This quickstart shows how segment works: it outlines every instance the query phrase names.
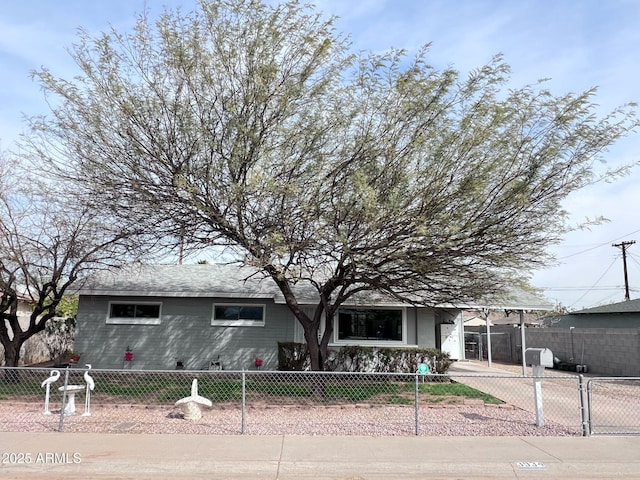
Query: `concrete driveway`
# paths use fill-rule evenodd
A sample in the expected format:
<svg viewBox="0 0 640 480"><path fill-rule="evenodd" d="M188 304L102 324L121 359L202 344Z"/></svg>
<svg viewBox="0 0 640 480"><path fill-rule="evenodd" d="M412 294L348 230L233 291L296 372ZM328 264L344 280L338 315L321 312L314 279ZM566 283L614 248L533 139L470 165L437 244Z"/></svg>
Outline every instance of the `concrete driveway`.
<svg viewBox="0 0 640 480"><path fill-rule="evenodd" d="M547 369L542 380L543 418L545 422L554 422L581 433L583 420L587 433L607 433L611 434L630 433L640 434L640 381L627 380L623 378L604 378L591 375L582 375L583 394L581 399L580 384L580 375L572 373ZM532 371L529 366L526 370L527 377L522 377L522 367L518 365L493 364L489 368L487 362L471 361L461 361L453 364L449 370L451 377L455 380L492 395L518 408L535 413L535 407ZM590 398L586 395L589 387Z"/></svg>

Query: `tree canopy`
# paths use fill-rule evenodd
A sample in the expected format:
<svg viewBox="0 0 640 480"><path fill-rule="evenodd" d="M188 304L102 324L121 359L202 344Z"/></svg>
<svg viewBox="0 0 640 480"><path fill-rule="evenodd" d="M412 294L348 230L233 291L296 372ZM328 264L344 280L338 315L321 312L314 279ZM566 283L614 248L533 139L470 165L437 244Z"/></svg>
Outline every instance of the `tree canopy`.
<svg viewBox="0 0 640 480"><path fill-rule="evenodd" d="M73 197L83 205L100 206L123 223L144 226L147 232L170 242L179 236L188 249L222 246L239 261L252 264L278 284L289 306L304 328L314 368L321 368L333 327L328 321L320 341L317 336L323 315L332 318L338 306L360 291L378 291L399 299L430 305L498 293L550 259L545 249L568 229L562 199L607 173L596 167L607 147L638 125L630 104L599 118L595 113L594 90L555 96L541 83L508 89L509 68L500 56L464 76L453 68L437 69L429 64L429 44L413 55L392 49L385 53L351 52L347 38L334 30L333 20L296 1L270 6L258 0L205 1L192 13L168 10L154 22L143 14L131 32L110 31L93 38L84 31L71 52L81 72L72 79L57 78L48 68L35 73L51 103L51 116L32 119L31 151L55 167L57 177L74 183ZM320 297L314 316L307 316L298 303L292 286L302 280L314 284Z"/></svg>

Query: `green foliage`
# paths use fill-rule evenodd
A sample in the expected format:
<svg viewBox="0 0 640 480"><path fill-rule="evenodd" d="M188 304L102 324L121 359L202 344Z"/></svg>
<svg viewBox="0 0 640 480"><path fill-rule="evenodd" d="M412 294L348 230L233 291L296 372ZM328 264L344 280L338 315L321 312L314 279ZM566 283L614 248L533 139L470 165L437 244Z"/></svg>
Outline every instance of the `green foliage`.
<svg viewBox="0 0 640 480"><path fill-rule="evenodd" d="M308 347L306 344L293 342L278 342L278 370L285 371L302 371L307 369L310 363Z"/></svg>
<svg viewBox="0 0 640 480"><path fill-rule="evenodd" d="M419 363L427 363L431 374L445 374L452 362L448 354L437 349L401 348L384 348L361 346L342 346L339 350L330 353L325 366L327 370L354 372L373 372L416 373ZM278 342L279 370L305 370L309 366L308 349L306 344L291 342Z"/></svg>
<svg viewBox="0 0 640 480"><path fill-rule="evenodd" d="M28 400L39 401L42 397L42 393L41 382L31 380L22 378L20 382L8 381L6 375L4 378L0 378L0 400L11 400L18 397L22 400Z"/></svg>
<svg viewBox="0 0 640 480"><path fill-rule="evenodd" d="M56 308L56 316L61 317L69 317L76 318L78 310L79 295L63 295L61 299Z"/></svg>
<svg viewBox="0 0 640 480"><path fill-rule="evenodd" d="M467 398L478 398L489 404L500 404L505 402L489 394L482 392L463 384L454 382L446 383L439 383L419 383L419 393L437 396L455 396Z"/></svg>
<svg viewBox="0 0 640 480"><path fill-rule="evenodd" d="M435 374L445 374L452 362L449 357L448 353L432 348L423 349L419 348L387 348L352 346L346 346L340 348L330 360L331 369L339 371L370 372L415 373L420 363L428 364L430 373Z"/></svg>
<svg viewBox="0 0 640 480"><path fill-rule="evenodd" d="M399 385L386 382L377 382L375 383L369 383L353 385L347 384L330 384L325 387L325 395L329 397L342 398L349 400L351 402L357 402L369 399L377 395L385 394L386 395L394 395L394 399L398 397L396 395L401 389ZM392 403L401 403L396 400Z"/></svg>
<svg viewBox="0 0 640 480"><path fill-rule="evenodd" d="M373 379L369 381L352 380L342 375L327 382L319 382L319 377L301 378L289 381L261 376L249 378L246 383L245 393L248 400L258 399L270 403L307 402L334 403L354 403L370 401L377 404L410 405L415 401L415 382L413 378L401 380L395 377ZM189 378L178 378L152 374L103 375L99 372L94 372L96 383L95 398L109 399L109 403L173 405L176 400L190 395ZM454 382L431 383L421 381L419 385L420 401L429 403L450 402L450 397L482 399L485 403L500 404L500 400L465 385ZM240 402L242 398L242 381L238 379L220 378L214 375L198 375L200 394L214 403ZM24 377L22 382L18 383L0 380L0 400L40 402L42 398L41 382ZM83 384L82 371L71 372L70 383ZM316 395L318 384L322 383L322 395ZM45 370L35 375L45 376Z"/></svg>
<svg viewBox="0 0 640 480"><path fill-rule="evenodd" d="M222 402L233 401L241 399L242 393L242 386L239 381L229 380L217 380L213 379L209 380L204 378L199 385L199 390L200 394L212 400L212 402Z"/></svg>
<svg viewBox="0 0 640 480"><path fill-rule="evenodd" d="M308 386L291 383L277 382L268 382L255 380L247 382L247 390L252 393L265 393L269 395L287 397L306 397L310 396L312 389Z"/></svg>
<svg viewBox="0 0 640 480"><path fill-rule="evenodd" d="M60 359L66 353L72 353L72 349L75 337L76 321L75 314L72 316L56 317L52 318L45 323L44 334L43 340L49 353L50 360ZM61 312L73 313L73 303L66 305L61 308ZM77 299L76 297L75 309L77 313Z"/></svg>

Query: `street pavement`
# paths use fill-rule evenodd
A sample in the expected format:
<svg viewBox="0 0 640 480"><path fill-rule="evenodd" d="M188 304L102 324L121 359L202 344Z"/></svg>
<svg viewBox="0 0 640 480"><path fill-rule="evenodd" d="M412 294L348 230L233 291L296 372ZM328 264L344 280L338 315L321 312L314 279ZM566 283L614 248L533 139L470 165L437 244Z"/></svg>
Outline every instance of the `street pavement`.
<svg viewBox="0 0 640 480"><path fill-rule="evenodd" d="M411 437L293 436L239 436L110 434L66 433L5 433L0 433L1 457L0 478L22 480L56 479L65 480L88 479L202 479L225 480L253 479L278 480L311 479L317 480L446 479L640 479L640 437Z"/></svg>

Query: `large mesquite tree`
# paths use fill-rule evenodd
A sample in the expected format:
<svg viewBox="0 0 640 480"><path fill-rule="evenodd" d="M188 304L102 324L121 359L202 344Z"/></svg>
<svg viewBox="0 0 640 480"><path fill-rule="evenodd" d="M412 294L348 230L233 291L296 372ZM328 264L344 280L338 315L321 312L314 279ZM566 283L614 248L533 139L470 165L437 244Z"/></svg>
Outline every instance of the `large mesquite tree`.
<svg viewBox="0 0 640 480"><path fill-rule="evenodd" d="M51 101L51 116L33 119L32 150L55 166L59 177L76 182L75 196L82 204L99 204L122 221L144 226L159 238L181 237L185 247L224 246L240 261L253 265L277 283L294 315L303 326L314 369L321 369L333 328L331 321L319 332L323 316L332 319L338 307L354 295L373 291L421 304L468 299L497 292L548 260L544 249L568 229L561 202L570 193L594 181L600 173L593 166L605 149L637 124L629 107L623 107L600 119L594 115L593 91L554 96L541 84L506 90L509 70L500 57L465 76L452 69L437 70L428 64L428 45L412 57L401 51L352 54L344 37L334 31L333 21L294 1L273 7L256 0L202 1L196 12L167 11L154 22L143 15L132 32L111 31L95 38L83 33L72 51L80 71L73 79L58 78L47 69L35 73ZM294 285L310 281L319 296L314 315L307 315L299 304Z"/></svg>

